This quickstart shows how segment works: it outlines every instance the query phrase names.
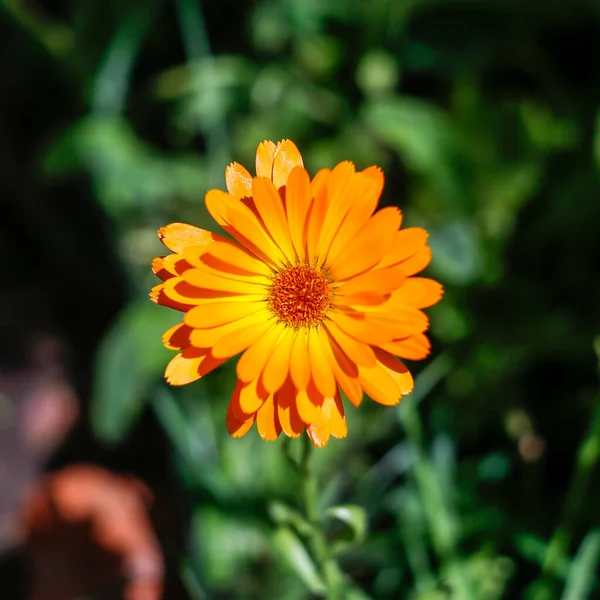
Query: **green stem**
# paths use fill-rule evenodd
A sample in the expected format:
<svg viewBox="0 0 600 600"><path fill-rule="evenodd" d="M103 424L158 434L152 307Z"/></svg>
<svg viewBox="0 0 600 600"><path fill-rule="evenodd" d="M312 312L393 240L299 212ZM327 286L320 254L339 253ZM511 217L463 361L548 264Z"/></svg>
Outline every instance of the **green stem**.
<svg viewBox="0 0 600 600"><path fill-rule="evenodd" d="M568 555L572 529L582 504L588 491L591 475L600 458L600 395L596 397L594 409L589 429L579 448L576 459L575 470L566 495L561 522L554 531L548 546L542 568L542 577L535 587L536 599L545 600L553 597L553 579L559 565Z"/></svg>
<svg viewBox="0 0 600 600"><path fill-rule="evenodd" d="M331 600L342 600L342 585L343 577L335 559L330 554L319 513L318 498L318 485L313 456L313 445L306 434L303 438L303 444L302 454L299 465L299 473L302 478L304 507L307 520L310 524L312 532L309 541L311 551L319 569L326 588L326 599Z"/></svg>

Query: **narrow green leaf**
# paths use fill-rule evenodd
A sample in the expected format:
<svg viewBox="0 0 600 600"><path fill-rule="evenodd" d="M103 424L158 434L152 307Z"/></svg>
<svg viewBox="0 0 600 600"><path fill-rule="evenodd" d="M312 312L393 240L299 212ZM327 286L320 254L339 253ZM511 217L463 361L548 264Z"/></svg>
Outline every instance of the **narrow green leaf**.
<svg viewBox="0 0 600 600"><path fill-rule="evenodd" d="M297 536L289 528L283 527L277 530L273 537L273 545L281 558L313 594L323 594L326 588L316 566L306 548Z"/></svg>
<svg viewBox="0 0 600 600"><path fill-rule="evenodd" d="M590 597L594 588L594 584L598 571L598 564L600 561L600 529L596 529L588 533L581 544L574 558L568 573L562 600L583 600Z"/></svg>

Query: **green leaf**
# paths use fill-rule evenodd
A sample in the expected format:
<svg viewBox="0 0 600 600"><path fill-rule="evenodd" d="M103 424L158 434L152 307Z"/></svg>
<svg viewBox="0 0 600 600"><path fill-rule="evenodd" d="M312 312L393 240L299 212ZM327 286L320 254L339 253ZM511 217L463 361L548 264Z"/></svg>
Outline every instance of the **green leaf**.
<svg viewBox="0 0 600 600"><path fill-rule="evenodd" d="M147 300L133 302L124 309L101 343L96 366L91 413L92 425L95 434L107 443L117 443L127 434L143 407L144 397L150 386L162 373L171 355L162 345L161 340L164 331L176 323L179 318L178 314L155 306Z"/></svg>
<svg viewBox="0 0 600 600"><path fill-rule="evenodd" d="M282 527L277 530L273 537L273 545L280 557L313 594L324 594L326 588L316 566L306 548L297 536L288 527Z"/></svg>
<svg viewBox="0 0 600 600"><path fill-rule="evenodd" d="M340 505L329 508L326 512L326 515L338 520L347 526L347 531L330 545L334 554L339 554L359 545L365 540L368 528L368 521L366 512L361 506L355 505Z"/></svg>
<svg viewBox="0 0 600 600"><path fill-rule="evenodd" d="M574 558L568 573L562 600L582 600L590 597L594 587L594 582L597 576L600 559L600 529L596 529L588 533L581 544Z"/></svg>
<svg viewBox="0 0 600 600"><path fill-rule="evenodd" d="M310 536L313 532L313 528L303 516L300 512L279 501L274 501L269 504L268 509L269 514L277 525L292 526L301 536Z"/></svg>

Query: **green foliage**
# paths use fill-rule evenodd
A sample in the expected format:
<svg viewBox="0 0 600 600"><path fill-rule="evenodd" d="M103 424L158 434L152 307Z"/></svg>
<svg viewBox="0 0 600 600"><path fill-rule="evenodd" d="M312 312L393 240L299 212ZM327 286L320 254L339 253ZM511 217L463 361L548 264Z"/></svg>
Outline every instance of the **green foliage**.
<svg viewBox="0 0 600 600"><path fill-rule="evenodd" d="M231 363L185 389L168 390L160 380L171 353L160 346L161 335L180 315L146 301L151 258L166 253L153 233L166 222L183 221L214 229L201 200L209 187L224 188L224 166L234 159L252 169L255 148L261 140L291 138L300 146L310 172L350 159L360 168L381 164L387 177L382 203L401 206L405 225L427 227L434 256L429 272L445 284L445 300L431 311L432 359L409 366L417 374L415 392L395 410L366 401L358 410L348 407L349 437L319 452L315 464L320 480L318 516L344 570L344 598L493 600L512 598L576 600L598 596L598 403L593 339L600 331L597 227L600 222L600 78L597 71L600 11L597 2L493 1L294 0L214 3L179 0L172 4L141 0L132 3L61 1L62 11L47 15L6 0L4 18L26 31L69 78L73 98L85 108L57 127L39 157L47 181L87 174L98 202L111 221L121 262L130 279L133 298L99 346L91 421L103 441L121 443L147 403L171 442L175 474L193 511L184 552L174 551L189 593L195 598L279 598L298 600L322 595L326 587L311 540L315 525L301 512L300 483L281 441L268 445L251 432L241 441L228 438L223 421L235 378Z"/></svg>

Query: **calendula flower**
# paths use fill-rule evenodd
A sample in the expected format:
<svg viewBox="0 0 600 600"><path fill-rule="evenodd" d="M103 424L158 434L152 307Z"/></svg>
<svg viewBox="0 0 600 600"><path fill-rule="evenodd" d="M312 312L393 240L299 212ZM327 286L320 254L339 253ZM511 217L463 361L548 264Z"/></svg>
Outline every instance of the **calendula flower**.
<svg viewBox="0 0 600 600"><path fill-rule="evenodd" d="M402 228L401 211L391 206L375 212L385 179L378 166L356 171L352 163L344 161L331 170L323 168L311 181L297 148L289 139L276 144L267 140L257 147L255 178L237 162L228 165L225 175L228 193L211 189L206 196L206 207L214 219L236 241L186 224L174 223L158 230L160 239L173 254L153 260L152 268L163 282L150 292L153 302L184 312L183 322L167 331L162 339L167 348L179 351L166 368L166 380L173 385L184 385L202 377L228 359L241 353L236 368L237 382L225 417L229 434L240 438L256 423L260 436L274 441L282 431L289 437L297 437L306 429L315 446L324 446L331 436L342 439L348 433L340 389L354 406L359 406L365 393L381 405L394 405L413 388L413 377L399 358L417 360L428 356L430 345L425 334L429 322L422 310L441 299L442 285L431 279L414 276L432 260L424 228Z"/></svg>

